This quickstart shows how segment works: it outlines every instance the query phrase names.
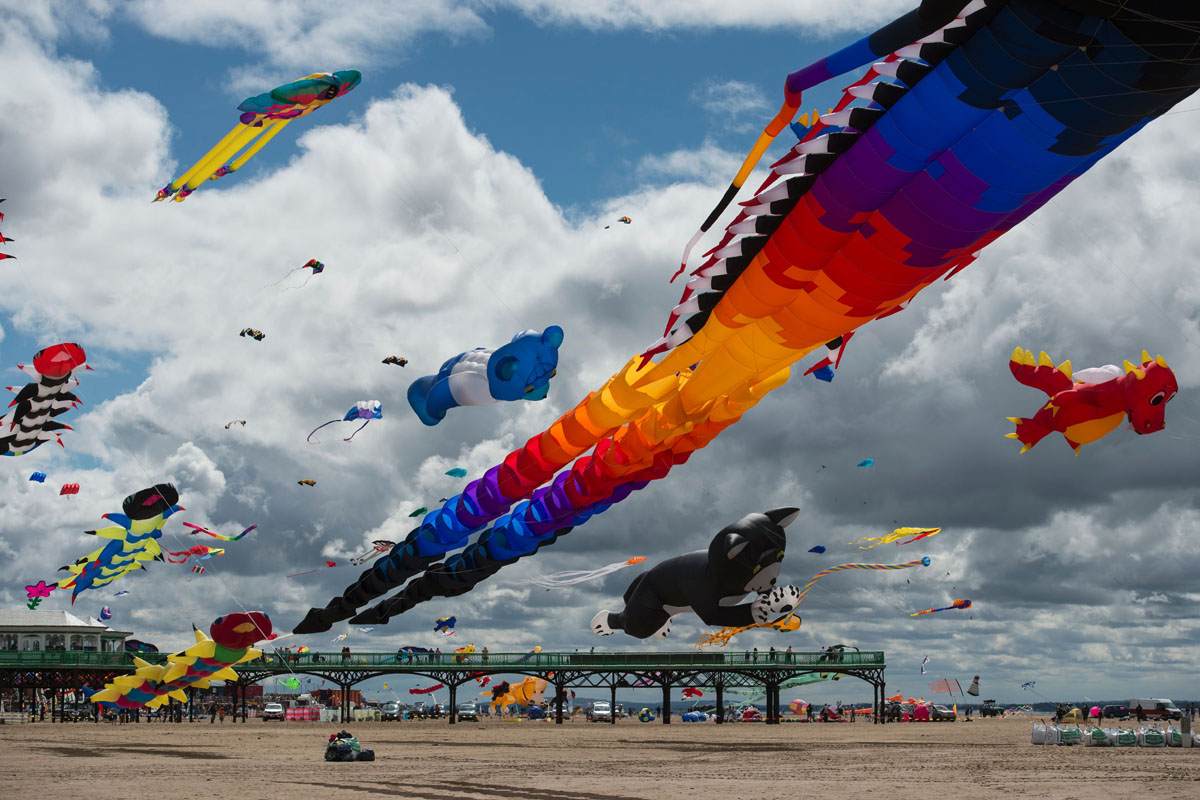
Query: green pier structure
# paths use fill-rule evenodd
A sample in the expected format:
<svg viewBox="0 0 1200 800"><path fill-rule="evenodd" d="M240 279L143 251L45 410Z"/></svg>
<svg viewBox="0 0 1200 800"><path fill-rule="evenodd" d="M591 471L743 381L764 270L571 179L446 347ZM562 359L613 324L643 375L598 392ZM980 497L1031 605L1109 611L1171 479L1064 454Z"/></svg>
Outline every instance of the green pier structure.
<svg viewBox="0 0 1200 800"><path fill-rule="evenodd" d="M560 725L563 719L563 698L567 688L609 689L615 709L617 689L661 689L663 724L670 724L671 689L690 686L714 689L716 707L723 708L725 689L758 690L765 696L767 724L777 724L781 721L780 692L787 686L844 676L861 679L873 687L873 720L880 724L885 695L885 654L881 651L775 652L742 651L569 653L565 652L464 654L405 653L265 652L261 659L236 665L243 722L247 713L245 686L276 676L311 675L341 688L343 718L349 714L349 690L362 681L385 676L424 677L445 685L449 693L449 724L455 724L459 688L481 676L520 675L542 678L555 688L554 719ZM168 654L71 651L0 651L0 690L42 691L54 698L85 685L97 690L117 675L132 673L134 654L152 664L165 663Z"/></svg>

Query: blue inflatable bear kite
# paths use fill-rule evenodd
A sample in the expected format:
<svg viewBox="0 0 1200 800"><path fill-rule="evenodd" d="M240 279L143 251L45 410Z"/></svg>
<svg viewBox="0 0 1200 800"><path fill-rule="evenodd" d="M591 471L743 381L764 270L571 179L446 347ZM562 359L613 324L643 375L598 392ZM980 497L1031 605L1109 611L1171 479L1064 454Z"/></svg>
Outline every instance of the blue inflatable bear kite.
<svg viewBox="0 0 1200 800"><path fill-rule="evenodd" d="M451 408L459 406L483 406L499 401L540 400L547 397L550 379L557 373L558 349L564 338L563 330L557 326L549 326L543 331L529 330L516 334L510 342L495 350L480 348L459 354L443 363L437 374L420 377L408 389L407 398L414 411L425 425L436 426Z"/></svg>

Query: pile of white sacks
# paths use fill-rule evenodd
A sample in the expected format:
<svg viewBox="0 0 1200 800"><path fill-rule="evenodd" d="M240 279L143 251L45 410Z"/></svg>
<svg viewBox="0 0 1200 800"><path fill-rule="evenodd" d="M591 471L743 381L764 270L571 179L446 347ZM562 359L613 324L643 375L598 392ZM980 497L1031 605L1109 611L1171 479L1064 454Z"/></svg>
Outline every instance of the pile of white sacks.
<svg viewBox="0 0 1200 800"><path fill-rule="evenodd" d="M1032 728L1031 742L1036 745L1072 745L1126 747L1183 747L1184 734L1173 726L1168 726L1165 731L1158 726L1145 726L1137 728L1102 728L1090 726L1084 728L1074 725L1059 725L1035 723ZM1193 747L1200 748L1200 732L1190 733Z"/></svg>

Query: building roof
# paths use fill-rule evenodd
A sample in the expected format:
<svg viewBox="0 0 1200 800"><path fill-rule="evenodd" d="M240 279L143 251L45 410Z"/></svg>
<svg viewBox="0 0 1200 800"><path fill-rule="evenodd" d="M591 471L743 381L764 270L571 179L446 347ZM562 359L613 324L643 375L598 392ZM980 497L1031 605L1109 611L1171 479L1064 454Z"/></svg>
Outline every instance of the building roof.
<svg viewBox="0 0 1200 800"><path fill-rule="evenodd" d="M117 631L95 619L83 620L65 611L55 610L0 609L0 629L27 631L69 629L73 632L82 633L85 628L87 633L127 636L133 632Z"/></svg>

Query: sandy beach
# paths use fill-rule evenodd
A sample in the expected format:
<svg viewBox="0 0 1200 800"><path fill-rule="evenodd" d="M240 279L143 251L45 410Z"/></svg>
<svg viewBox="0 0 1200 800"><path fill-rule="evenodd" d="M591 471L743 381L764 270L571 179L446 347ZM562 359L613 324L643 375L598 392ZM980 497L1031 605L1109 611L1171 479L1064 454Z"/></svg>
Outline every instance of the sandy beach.
<svg viewBox="0 0 1200 800"><path fill-rule="evenodd" d="M780 800L802 796L915 798L991 798L1035 796L1051 800L1145 794L1160 798L1200 797L1200 750L1124 748L1044 747L1030 745L1030 720L1016 718L965 723L724 725L674 723L669 726L626 720L615 726L574 721L559 727L547 723L487 721L450 727L444 721L360 723L345 726L378 755L375 763L326 763L323 743L336 726L312 723L186 724L33 724L0 726L0 774L13 797L62 796L99 800L162 797L323 798L397 797L430 800L640 800L684 794L691 800L737 798Z"/></svg>

